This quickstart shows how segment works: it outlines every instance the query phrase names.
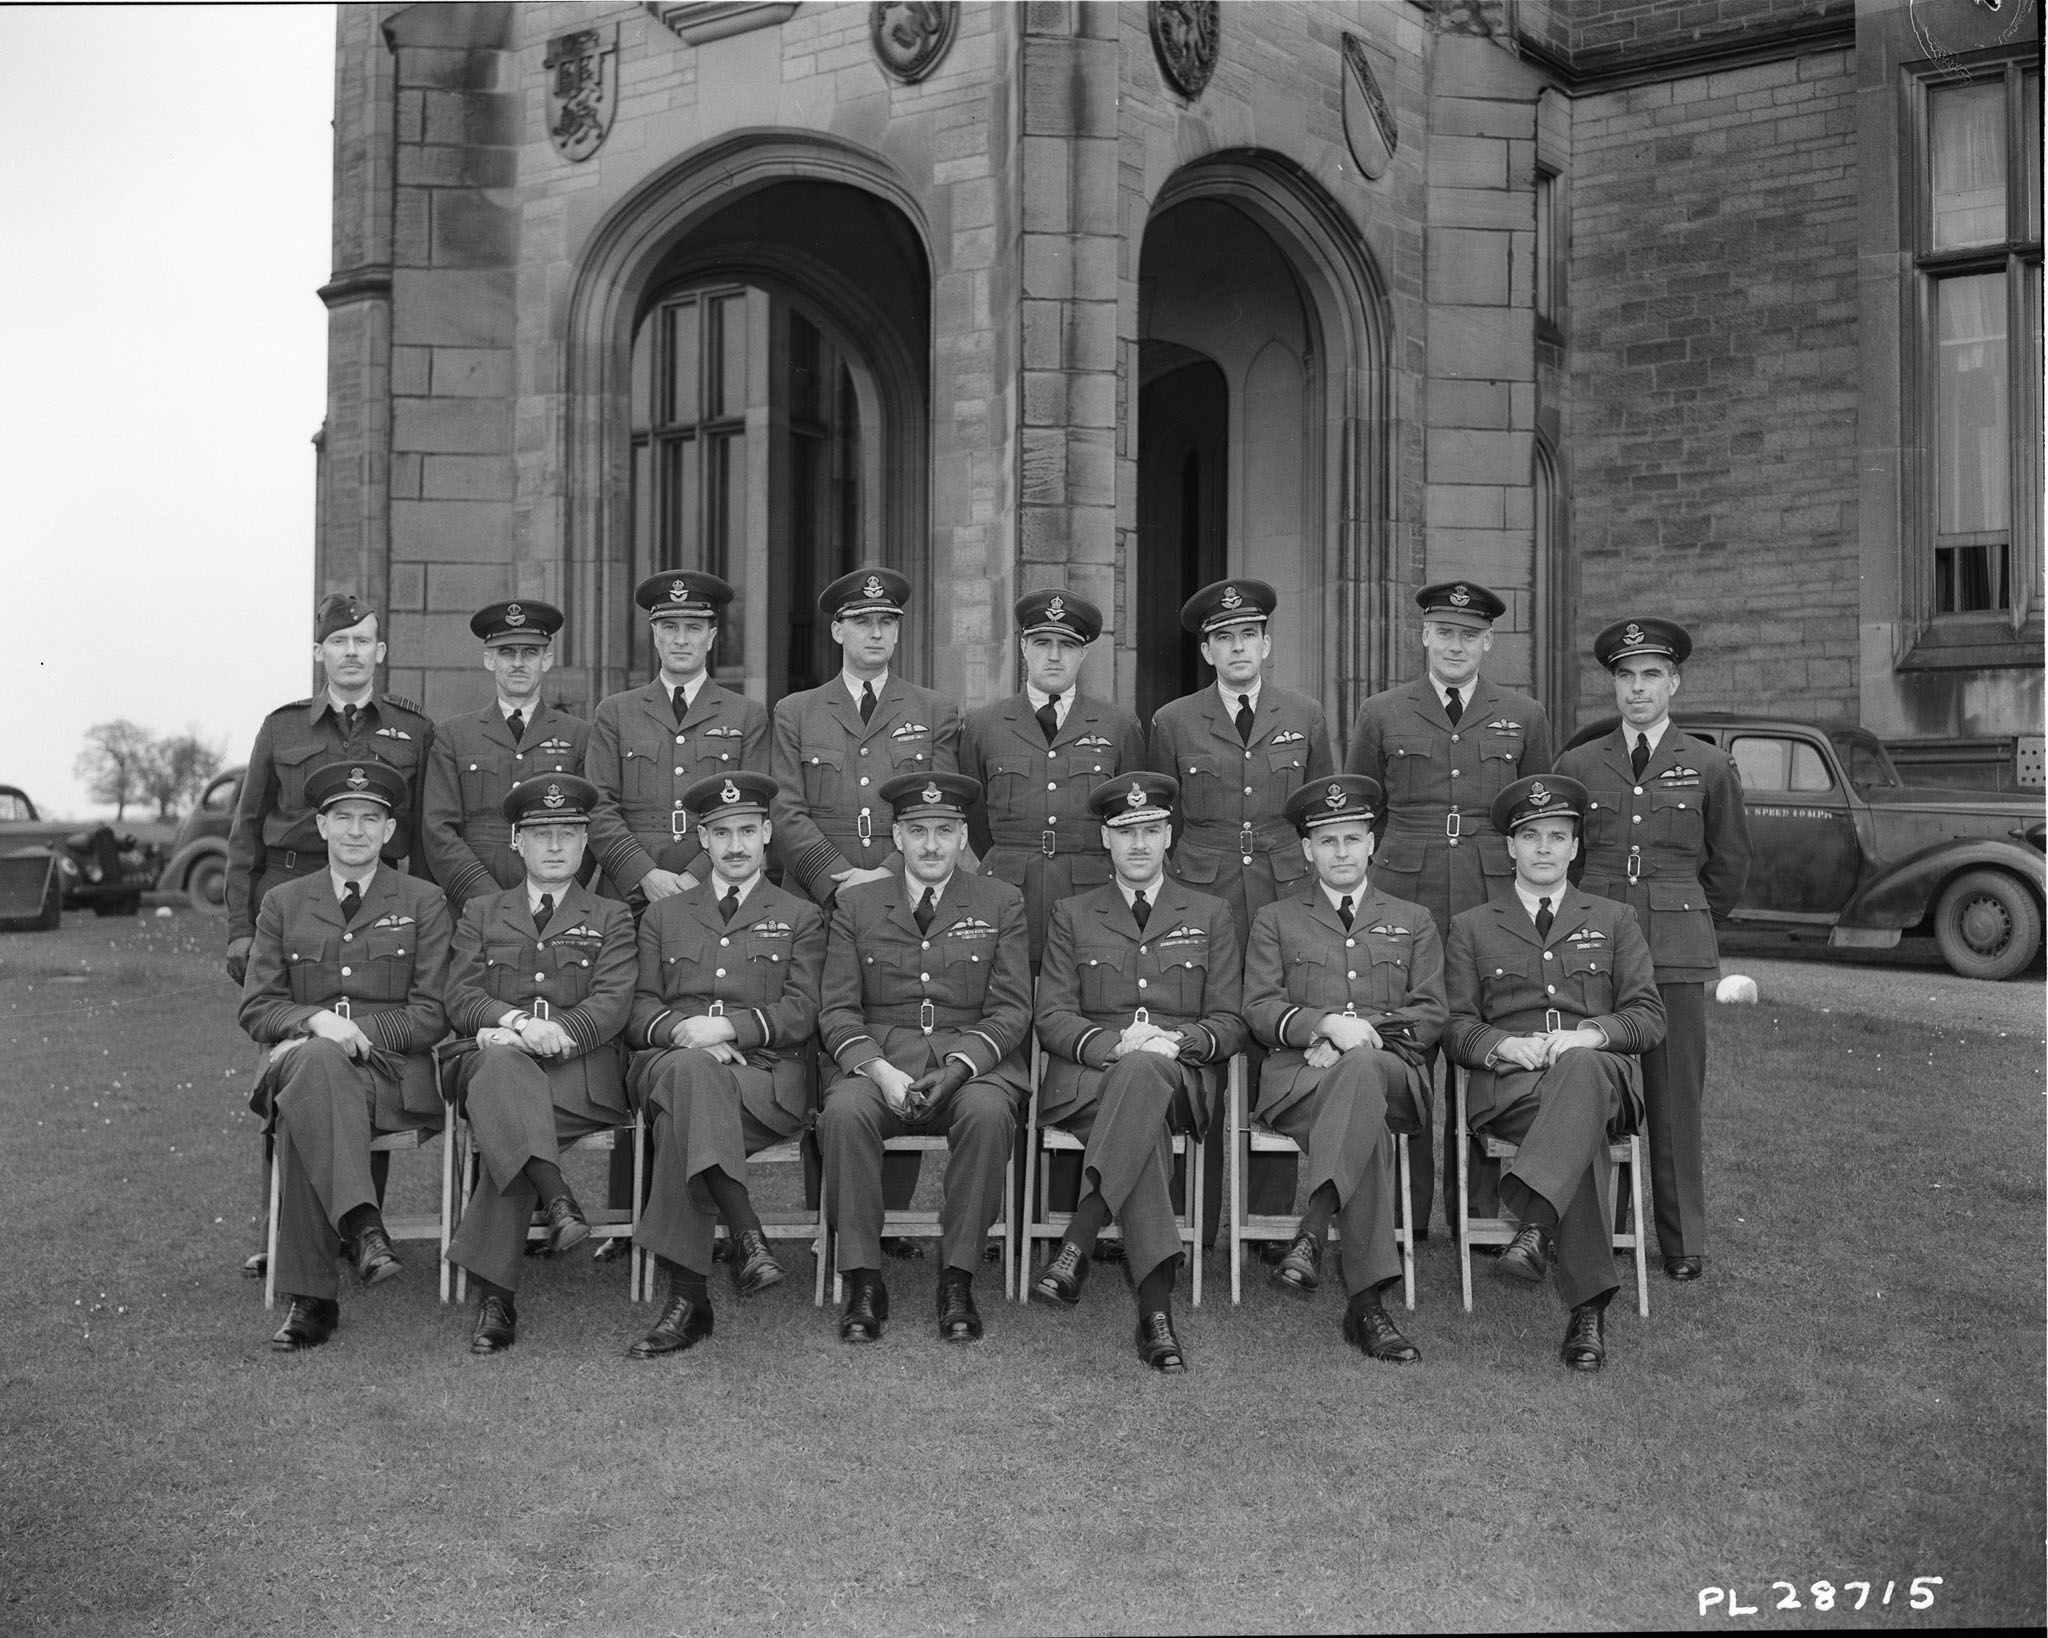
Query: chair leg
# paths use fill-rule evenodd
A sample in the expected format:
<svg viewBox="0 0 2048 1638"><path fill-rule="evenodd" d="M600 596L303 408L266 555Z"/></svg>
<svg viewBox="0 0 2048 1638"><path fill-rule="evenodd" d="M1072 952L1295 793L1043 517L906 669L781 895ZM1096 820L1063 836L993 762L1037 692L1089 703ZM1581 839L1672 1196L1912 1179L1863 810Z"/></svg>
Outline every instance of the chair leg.
<svg viewBox="0 0 2048 1638"><path fill-rule="evenodd" d="M629 1301L645 1303L651 1300L651 1283L647 1270L647 1258L638 1241L637 1232L645 1204L645 1125L643 1113L636 1108L633 1125L633 1179L631 1199L631 1249L629 1253Z"/></svg>
<svg viewBox="0 0 2048 1638"><path fill-rule="evenodd" d="M270 1147L269 1192L267 1215L267 1249L264 1294L264 1305L267 1311L275 1306L279 1240L281 1220L281 1161L277 1139L273 1133Z"/></svg>
<svg viewBox="0 0 2048 1638"><path fill-rule="evenodd" d="M446 1110L442 1134L441 1177L442 1192L440 1218L439 1299L445 1305L450 1302L452 1291L452 1267L449 1258L454 1226L453 1218L455 1194L454 1149L456 1138L457 1113L451 1104Z"/></svg>
<svg viewBox="0 0 2048 1638"><path fill-rule="evenodd" d="M1030 1272L1035 1241L1031 1230L1043 1217L1043 1202L1039 1200L1040 1189L1038 1168L1039 1146L1036 1124L1028 1117L1021 1133L1025 1148L1025 1166L1020 1218L1021 1235L1018 1249L1015 1299L1019 1304L1028 1301Z"/></svg>
<svg viewBox="0 0 2048 1638"><path fill-rule="evenodd" d="M1643 1198L1647 1183L1643 1163L1643 1142L1640 1134L1631 1134L1629 1148L1629 1161L1634 1247L1634 1261L1637 1285L1639 1317L1647 1319L1649 1315L1649 1294L1645 1227L1646 1221Z"/></svg>
<svg viewBox="0 0 2048 1638"><path fill-rule="evenodd" d="M1465 1081L1453 1064L1448 1071L1455 1101L1458 1193L1458 1248L1463 1309L1469 1313L1473 1305L1472 1289L1469 1200L1469 1138Z"/></svg>
<svg viewBox="0 0 2048 1638"><path fill-rule="evenodd" d="M1226 1100L1225 1167L1226 1210L1229 1218L1228 1245L1231 1302L1233 1306L1241 1304L1242 1260L1244 1246L1246 1149L1250 1136L1241 1123L1239 1102L1240 1088L1234 1074L1229 1077Z"/></svg>
<svg viewBox="0 0 2048 1638"><path fill-rule="evenodd" d="M461 1201L465 1206L480 1180L480 1158L466 1122L462 1126L457 1189ZM455 1302L459 1305L466 1304L468 1273L466 1268L456 1264L454 1275Z"/></svg>
<svg viewBox="0 0 2048 1638"><path fill-rule="evenodd" d="M1203 1207L1204 1203L1203 1184L1204 1143L1191 1135L1187 1144L1186 1170L1190 1181L1187 1192L1192 1203L1190 1213L1190 1243L1192 1270L1191 1285L1191 1308L1201 1307L1204 1260L1202 1241Z"/></svg>
<svg viewBox="0 0 2048 1638"><path fill-rule="evenodd" d="M1399 1133L1396 1137L1397 1153L1397 1208L1399 1215L1405 1308L1412 1313L1415 1307L1416 1276L1413 1208L1409 1193L1410 1179L1410 1149L1408 1135Z"/></svg>

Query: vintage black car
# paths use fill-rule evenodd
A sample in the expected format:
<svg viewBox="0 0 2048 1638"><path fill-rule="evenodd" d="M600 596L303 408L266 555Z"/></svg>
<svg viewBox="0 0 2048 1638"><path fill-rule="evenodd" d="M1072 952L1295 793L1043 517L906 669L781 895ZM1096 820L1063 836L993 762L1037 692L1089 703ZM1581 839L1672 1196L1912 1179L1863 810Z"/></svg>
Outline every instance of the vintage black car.
<svg viewBox="0 0 2048 1638"><path fill-rule="evenodd" d="M99 916L134 915L157 874L152 860L134 836L118 836L110 826L42 819L28 796L18 788L0 785L0 927L54 928L59 924L62 907L90 905Z"/></svg>
<svg viewBox="0 0 2048 1638"><path fill-rule="evenodd" d="M238 766L219 773L208 783L172 839L170 855L156 883L158 892L183 893L193 908L207 914L224 915L226 910L227 840L245 767Z"/></svg>
<svg viewBox="0 0 2048 1638"><path fill-rule="evenodd" d="M1728 751L1741 779L1753 856L1748 882L1733 923L1779 931L1827 930L1832 946L1888 949L1908 934L1934 937L1947 964L1961 976L1999 980L2026 970L2041 949L2048 864L2044 851L2044 800L2040 794L1905 784L1878 737L1859 727L1717 712L1674 714L1679 727ZM1569 742L1575 747L1612 731L1619 719L1608 717L1583 727Z"/></svg>

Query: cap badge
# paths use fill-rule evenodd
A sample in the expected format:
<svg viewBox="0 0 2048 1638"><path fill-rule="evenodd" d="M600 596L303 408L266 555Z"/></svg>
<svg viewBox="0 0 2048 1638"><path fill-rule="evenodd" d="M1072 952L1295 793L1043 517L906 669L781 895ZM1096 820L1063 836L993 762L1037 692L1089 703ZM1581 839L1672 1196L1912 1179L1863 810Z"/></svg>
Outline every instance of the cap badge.
<svg viewBox="0 0 2048 1638"><path fill-rule="evenodd" d="M565 805L567 798L559 784L549 783L543 798L543 804L550 808L559 808Z"/></svg>
<svg viewBox="0 0 2048 1638"><path fill-rule="evenodd" d="M369 781L367 776L361 767L353 767L346 781L348 788L355 791L360 791L368 787Z"/></svg>
<svg viewBox="0 0 2048 1638"><path fill-rule="evenodd" d="M671 582L670 593L670 600L677 603L681 603L687 601L690 591L688 582L679 578Z"/></svg>
<svg viewBox="0 0 2048 1638"><path fill-rule="evenodd" d="M1452 605L1462 608L1471 602L1471 596L1469 590L1464 584L1460 583L1449 593L1449 601Z"/></svg>
<svg viewBox="0 0 2048 1638"><path fill-rule="evenodd" d="M1056 595L1047 603L1046 618L1055 622L1063 620L1066 616L1063 600L1060 596Z"/></svg>
<svg viewBox="0 0 2048 1638"><path fill-rule="evenodd" d="M527 618L520 604L515 602L508 604L503 618L507 625L515 627L523 625Z"/></svg>
<svg viewBox="0 0 2048 1638"><path fill-rule="evenodd" d="M1148 802L1148 795L1144 788L1141 784L1134 781L1129 790L1127 798L1127 805L1132 808L1144 807Z"/></svg>
<svg viewBox="0 0 2048 1638"><path fill-rule="evenodd" d="M942 803L944 799L944 794L934 781L928 784L920 794L923 802L929 805L936 805Z"/></svg>
<svg viewBox="0 0 2048 1638"><path fill-rule="evenodd" d="M1326 805L1333 809L1341 807L1346 800L1344 790L1340 785L1333 783L1327 787Z"/></svg>
<svg viewBox="0 0 2048 1638"><path fill-rule="evenodd" d="M1537 781L1531 787L1529 795L1531 801L1539 805L1547 805L1551 800L1551 794L1541 782Z"/></svg>
<svg viewBox="0 0 2048 1638"><path fill-rule="evenodd" d="M885 589L877 576L870 575L862 587L862 596L869 599L883 599L886 595Z"/></svg>
<svg viewBox="0 0 2048 1638"><path fill-rule="evenodd" d="M1233 610L1239 607L1243 601L1242 597L1234 586L1227 585L1218 601L1223 609Z"/></svg>
<svg viewBox="0 0 2048 1638"><path fill-rule="evenodd" d="M1623 633L1625 643L1633 644L1642 643L1645 639L1645 634L1637 623L1631 622Z"/></svg>
<svg viewBox="0 0 2048 1638"><path fill-rule="evenodd" d="M729 778L723 786L720 792L720 801L727 804L738 803L742 798L742 793Z"/></svg>

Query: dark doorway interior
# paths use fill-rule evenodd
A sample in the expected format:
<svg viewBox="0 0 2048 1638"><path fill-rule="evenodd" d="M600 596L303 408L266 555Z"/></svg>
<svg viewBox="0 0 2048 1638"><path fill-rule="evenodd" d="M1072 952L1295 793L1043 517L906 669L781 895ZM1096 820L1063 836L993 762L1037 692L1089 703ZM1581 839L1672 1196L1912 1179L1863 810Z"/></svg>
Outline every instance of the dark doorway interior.
<svg viewBox="0 0 2048 1638"><path fill-rule="evenodd" d="M1180 627L1179 611L1187 596L1228 573L1226 545L1228 394L1224 373L1213 362L1176 345L1147 343L1144 348L1139 423L1139 561L1136 576L1137 711L1146 724L1161 704L1201 687L1206 679L1195 639Z"/></svg>

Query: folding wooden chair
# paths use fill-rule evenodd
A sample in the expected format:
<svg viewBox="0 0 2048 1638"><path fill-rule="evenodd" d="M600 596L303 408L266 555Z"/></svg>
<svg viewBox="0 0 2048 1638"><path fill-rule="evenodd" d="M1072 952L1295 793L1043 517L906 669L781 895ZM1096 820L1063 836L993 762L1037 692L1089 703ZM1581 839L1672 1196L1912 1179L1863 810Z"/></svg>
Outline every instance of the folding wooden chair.
<svg viewBox="0 0 2048 1638"><path fill-rule="evenodd" d="M1001 1222L990 1231L1000 1237L1006 1299L1017 1295L1017 1207L1014 1163L1006 1159L1004 1171L1004 1195ZM941 1213L906 1209L885 1211L882 1228L883 1237L930 1237L938 1233ZM884 1140L884 1153L947 1153L950 1145L943 1134L913 1134ZM831 1248L828 1225L826 1189L821 1175L819 1229L821 1291L824 1283L823 1269ZM842 1281L835 1265L831 1274L831 1295L835 1307L842 1301Z"/></svg>
<svg viewBox="0 0 2048 1638"><path fill-rule="evenodd" d="M824 1211L822 1168L820 1164L819 1207L814 1211L757 1211L764 1236L769 1239L810 1242L815 1256L814 1305L824 1305L831 1239ZM747 1166L793 1164L803 1176L807 1150L816 1153L815 1125L807 1124L798 1134L748 1156ZM636 1289L636 1300L652 1301L652 1261L644 1258L636 1267L636 1278L646 1286L644 1292ZM728 1227L721 1220L715 1233L718 1238L729 1237Z"/></svg>
<svg viewBox="0 0 2048 1638"><path fill-rule="evenodd" d="M438 1216L424 1214L387 1216L383 1225L392 1241L438 1240L439 1244L441 1301L450 1300L450 1266L446 1256L453 1230L455 1182L454 1144L444 1141L442 1156L441 1204ZM281 1159L273 1135L270 1140L270 1164L264 1300L266 1309L275 1307L277 1252L281 1213ZM372 1154L416 1149L437 1136L447 1136L446 1118L442 1127L409 1128L373 1137L370 1147Z"/></svg>

